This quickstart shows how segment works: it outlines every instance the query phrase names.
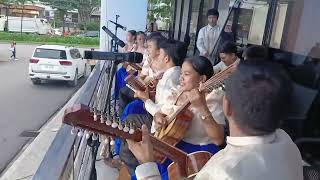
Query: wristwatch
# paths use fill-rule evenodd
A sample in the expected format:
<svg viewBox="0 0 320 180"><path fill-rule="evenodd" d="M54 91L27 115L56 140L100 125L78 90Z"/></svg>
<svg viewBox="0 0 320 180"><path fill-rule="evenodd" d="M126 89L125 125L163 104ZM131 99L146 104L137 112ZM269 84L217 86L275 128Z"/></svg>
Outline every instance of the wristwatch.
<svg viewBox="0 0 320 180"><path fill-rule="evenodd" d="M201 119L204 120L205 120L210 117L213 116L209 113L205 115L201 115Z"/></svg>

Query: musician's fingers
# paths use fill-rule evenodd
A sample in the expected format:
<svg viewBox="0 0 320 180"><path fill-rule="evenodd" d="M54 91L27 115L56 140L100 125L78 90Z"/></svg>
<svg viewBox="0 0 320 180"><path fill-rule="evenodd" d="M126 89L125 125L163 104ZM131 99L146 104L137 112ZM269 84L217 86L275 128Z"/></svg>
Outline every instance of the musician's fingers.
<svg viewBox="0 0 320 180"><path fill-rule="evenodd" d="M127 139L128 147L130 150L130 151L134 152L136 148L136 142L135 142L131 140Z"/></svg>
<svg viewBox="0 0 320 180"><path fill-rule="evenodd" d="M149 131L146 125L142 125L142 143L149 143L150 141L149 135Z"/></svg>

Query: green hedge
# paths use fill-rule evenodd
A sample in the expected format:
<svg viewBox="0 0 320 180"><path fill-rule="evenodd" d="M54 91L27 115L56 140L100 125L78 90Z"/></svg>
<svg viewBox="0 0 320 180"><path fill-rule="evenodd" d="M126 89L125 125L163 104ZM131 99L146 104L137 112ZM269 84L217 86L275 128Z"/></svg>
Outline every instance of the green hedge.
<svg viewBox="0 0 320 180"><path fill-rule="evenodd" d="M8 41L27 42L36 42L52 44L55 43L59 44L78 45L83 45L98 46L99 44L99 38L83 37L78 37L74 36L64 37L56 36L40 35L23 33L22 35L19 33L12 33L0 32L0 41Z"/></svg>

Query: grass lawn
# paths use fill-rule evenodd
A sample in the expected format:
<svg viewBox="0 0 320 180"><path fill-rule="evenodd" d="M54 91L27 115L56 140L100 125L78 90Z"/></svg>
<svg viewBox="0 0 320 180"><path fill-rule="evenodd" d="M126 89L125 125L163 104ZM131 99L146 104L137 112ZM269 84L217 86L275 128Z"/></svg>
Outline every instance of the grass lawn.
<svg viewBox="0 0 320 180"><path fill-rule="evenodd" d="M23 33L23 34L18 33L14 33L0 32L0 42L10 42L14 41L25 44L47 44L68 45L74 46L91 47L98 47L99 45L99 38L83 37L78 37L74 36L64 37L56 36L40 35Z"/></svg>

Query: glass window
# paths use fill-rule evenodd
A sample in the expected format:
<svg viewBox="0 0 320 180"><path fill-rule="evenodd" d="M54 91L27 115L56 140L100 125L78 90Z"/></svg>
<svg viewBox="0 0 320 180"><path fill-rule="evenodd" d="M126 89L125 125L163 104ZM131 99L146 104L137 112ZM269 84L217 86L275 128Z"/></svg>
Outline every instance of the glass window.
<svg viewBox="0 0 320 180"><path fill-rule="evenodd" d="M320 23L318 20L320 17L320 12L317 7L320 7L320 0L279 0L275 17L271 39L270 46L277 50L273 55L275 60L284 62L292 66L289 71L293 80L299 84L310 88L319 89L320 87Z"/></svg>
<svg viewBox="0 0 320 180"><path fill-rule="evenodd" d="M263 38L267 17L269 6L269 0L253 0L249 2L245 1L241 4L240 8L234 10L231 14L228 20L231 24L232 28L232 32L234 33L235 37L237 43L245 45L248 44L253 44L262 45ZM230 8L234 4L234 0L230 2Z"/></svg>
<svg viewBox="0 0 320 180"><path fill-rule="evenodd" d="M280 0L278 4L277 12L274 24L272 38L271 42L271 46L275 48L279 48L282 50L295 53L301 55L308 56L314 59L320 59L320 23L318 20L320 17L320 12L317 7L320 7L320 0Z"/></svg>
<svg viewBox="0 0 320 180"><path fill-rule="evenodd" d="M188 48L188 55L190 55L190 56L194 54L196 50L196 46L197 34L199 30L203 27L207 25L207 15L206 15L208 10L213 7L214 0L193 0L192 3L192 9L190 23L189 38L190 36L190 44Z"/></svg>
<svg viewBox="0 0 320 180"><path fill-rule="evenodd" d="M73 59L77 59L81 58L81 57L80 53L78 49L71 49L70 52L70 54Z"/></svg>
<svg viewBox="0 0 320 180"><path fill-rule="evenodd" d="M66 54L67 53L63 50L59 50L47 49L38 48L35 50L34 57L40 58L57 59L67 59Z"/></svg>

